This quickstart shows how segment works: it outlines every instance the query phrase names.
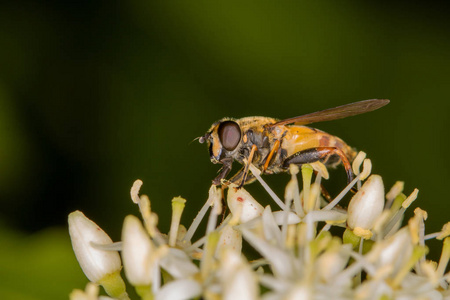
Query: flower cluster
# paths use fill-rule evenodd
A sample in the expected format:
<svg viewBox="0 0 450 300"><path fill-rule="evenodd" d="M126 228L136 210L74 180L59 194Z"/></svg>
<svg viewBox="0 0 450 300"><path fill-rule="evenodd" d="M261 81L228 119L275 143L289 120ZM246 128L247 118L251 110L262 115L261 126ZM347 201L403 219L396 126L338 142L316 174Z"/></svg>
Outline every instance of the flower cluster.
<svg viewBox="0 0 450 300"><path fill-rule="evenodd" d="M417 188L408 197L403 192L404 182L398 182L386 193L381 175L371 175L371 163L361 151L353 163L354 180L334 199L326 201L320 180L328 178L327 170L320 162L301 167L302 183L301 192L297 178L300 169L292 164L290 170L291 178L285 189L284 202L279 198L261 178L259 170L252 165L250 169L275 202L276 209L270 206L263 207L243 188L237 189L231 185L227 190L226 200L230 213L222 220L222 204L223 190L212 185L207 200L188 229L179 223L187 200L177 197L172 200L172 218L169 234L159 232L157 214L151 210L151 204L148 197L139 193L142 182L137 179L131 190L131 198L139 207L141 219L131 215L125 218L122 233L122 241L114 243L103 230L77 210L69 215L69 230L74 251L83 271L90 281L85 291L73 290L71 300L116 299L129 299L121 273L122 266L127 280L142 299L267 299L450 299L450 273L445 273L450 255L450 222L445 225L441 232L425 234L426 211L416 208L413 216L402 228L404 212L418 196ZM444 241L439 263L425 259L428 249L424 242L434 238ZM192 240L200 225L206 218L206 231L198 240ZM352 197L347 208L342 208L339 203L347 194ZM257 251L259 257L248 258L250 247ZM99 284L109 296L99 296Z"/></svg>

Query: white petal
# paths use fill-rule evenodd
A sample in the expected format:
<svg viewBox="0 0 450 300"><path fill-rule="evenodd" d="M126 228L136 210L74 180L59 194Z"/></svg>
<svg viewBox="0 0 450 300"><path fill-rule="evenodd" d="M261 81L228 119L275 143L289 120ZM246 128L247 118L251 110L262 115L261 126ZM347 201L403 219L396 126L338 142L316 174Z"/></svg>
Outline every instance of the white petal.
<svg viewBox="0 0 450 300"><path fill-rule="evenodd" d="M122 254L125 274L131 284L135 286L146 285L150 285L152 281L152 272L151 265L153 262L151 257L154 251L154 247L147 233L143 227L140 220L134 216L130 215L125 218L122 234L123 247Z"/></svg>
<svg viewBox="0 0 450 300"><path fill-rule="evenodd" d="M99 244L112 244L112 240L99 226L89 219L80 211L70 213L68 218L69 228L69 232L71 239L73 248L78 261L83 271L89 280L96 283L106 275L119 271L121 267L120 255L115 251L107 251L95 249L92 245L92 243Z"/></svg>
<svg viewBox="0 0 450 300"><path fill-rule="evenodd" d="M155 298L157 300L180 300L191 299L200 296L202 291L200 284L196 281L192 279L181 279L170 282L166 284L156 293Z"/></svg>
<svg viewBox="0 0 450 300"><path fill-rule="evenodd" d="M272 275L265 273L267 274L258 274L258 278L261 285L266 287L269 290L276 292L282 293L286 291L291 286L292 282L290 282L284 279L275 277Z"/></svg>
<svg viewBox="0 0 450 300"><path fill-rule="evenodd" d="M318 259L317 264L317 270L321 279L325 282L329 282L331 280L340 272L344 269L348 262L349 258L349 252L345 251L342 245L342 250L335 249L324 252Z"/></svg>
<svg viewBox="0 0 450 300"><path fill-rule="evenodd" d="M281 231L276 222L271 210L271 207L268 205L265 209L262 216L263 226L264 236L266 240L272 243L277 244L281 244L282 240Z"/></svg>
<svg viewBox="0 0 450 300"><path fill-rule="evenodd" d="M185 278L195 274L199 271L198 267L193 263L185 252L179 249L175 248L170 248L167 254L160 259L160 264L169 274L175 278Z"/></svg>
<svg viewBox="0 0 450 300"><path fill-rule="evenodd" d="M222 293L223 291L222 299L226 300L247 299L251 300L258 298L259 288L256 276L246 261L242 257L240 253L230 248L225 248L221 258L221 269L223 273L221 277L222 285Z"/></svg>
<svg viewBox="0 0 450 300"><path fill-rule="evenodd" d="M231 225L227 224L220 232L220 239L218 245L216 254L217 253L219 253L221 248L227 247L231 248L239 252L240 254L242 247L242 233L239 231L234 229Z"/></svg>
<svg viewBox="0 0 450 300"><path fill-rule="evenodd" d="M384 205L384 185L381 176L377 175L371 175L367 180L359 191L354 195L349 204L348 209L348 217L347 222L349 227L353 229L357 227L368 230L370 230L374 224L377 217L382 213Z"/></svg>
<svg viewBox="0 0 450 300"><path fill-rule="evenodd" d="M252 219L262 215L264 209L262 205L257 202L247 191L243 188L236 190L233 188L229 188L228 191L227 203L230 210L233 215L240 215L240 222L244 223Z"/></svg>
<svg viewBox="0 0 450 300"><path fill-rule="evenodd" d="M283 225L286 217L286 212L284 211L277 211L272 213L274 217L277 224L279 225ZM288 225L293 224L297 224L301 221L300 217L296 214L292 212L288 212L287 217L287 223Z"/></svg>
<svg viewBox="0 0 450 300"><path fill-rule="evenodd" d="M413 251L413 247L410 234L407 228L403 228L387 240L380 244L381 250L378 262L381 266L387 265L391 265L393 268L392 272L394 274L400 269L402 265L408 261Z"/></svg>
<svg viewBox="0 0 450 300"><path fill-rule="evenodd" d="M246 241L254 247L265 259L269 261L273 272L276 277L283 278L291 278L291 279L296 277L299 269L298 263L290 253L262 239L256 235L246 228L242 228L242 232L244 237Z"/></svg>
<svg viewBox="0 0 450 300"><path fill-rule="evenodd" d="M365 282L357 287L356 288L354 299L383 299L384 296L387 299L394 299L398 300L398 298L393 296L393 290L385 281L381 280L366 280Z"/></svg>
<svg viewBox="0 0 450 300"><path fill-rule="evenodd" d="M312 211L308 213L304 219L304 222L313 222L325 221L334 222L345 221L347 217L348 216L344 213L338 212L339 211L327 210L322 210L318 211Z"/></svg>
<svg viewBox="0 0 450 300"><path fill-rule="evenodd" d="M310 286L304 285L298 285L293 287L293 288L284 299L289 300L295 300L299 299L310 300L314 299L313 295L314 295L312 290Z"/></svg>
<svg viewBox="0 0 450 300"><path fill-rule="evenodd" d="M98 299L99 287L98 285L91 282L89 282L86 287L85 291L77 289L73 290L70 294L69 298L71 299L69 300L87 300Z"/></svg>

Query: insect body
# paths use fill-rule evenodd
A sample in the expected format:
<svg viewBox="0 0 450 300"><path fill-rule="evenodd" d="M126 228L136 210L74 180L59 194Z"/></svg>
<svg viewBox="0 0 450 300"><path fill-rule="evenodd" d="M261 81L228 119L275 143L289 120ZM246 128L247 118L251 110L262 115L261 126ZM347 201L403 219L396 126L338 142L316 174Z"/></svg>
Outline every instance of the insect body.
<svg viewBox="0 0 450 300"><path fill-rule="evenodd" d="M320 161L332 166L342 163L347 173L347 177L350 182L353 177L350 163L357 153L341 139L325 132L302 125L323 121L335 120L375 110L389 103L388 99L373 99L353 103L309 114L280 121L276 119L267 117L249 117L238 119L225 118L213 124L207 133L199 139L200 143L207 142L210 154L210 159L214 163L223 165L220 173L212 182L217 185L221 184L230 171L234 160L238 161L244 167L229 180L240 187L254 181L254 176L249 173L249 163L255 165L262 173L271 174L287 171L290 164L300 165Z"/></svg>

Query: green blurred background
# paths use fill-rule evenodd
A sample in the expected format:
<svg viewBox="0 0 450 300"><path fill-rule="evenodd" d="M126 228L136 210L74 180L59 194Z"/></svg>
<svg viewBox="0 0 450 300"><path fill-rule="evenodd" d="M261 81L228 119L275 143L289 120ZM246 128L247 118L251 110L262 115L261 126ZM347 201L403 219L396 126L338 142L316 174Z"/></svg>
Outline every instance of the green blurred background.
<svg viewBox="0 0 450 300"><path fill-rule="evenodd" d="M189 201L183 219L186 226L207 198L207 190L219 167L210 163L206 147L191 141L205 132L213 122L225 116L239 117L257 115L286 118L365 99L388 98L392 101L386 108L366 115L320 124L316 127L337 135L353 146L367 152L373 163L373 172L382 175L388 190L396 180L405 180L407 195L416 187L421 190L416 205L428 211L427 234L436 231L450 219L446 185L450 179L448 153L449 141L450 29L449 9L440 2L316 1L277 2L216 2L212 1L156 2L134 0L121 3L102 1L18 1L0 5L0 219L0 299L65 299L72 288L84 288L86 281L72 253L65 221L69 212L80 209L119 241L123 217L138 212L128 197L134 179L144 180L142 191L150 196L154 210L160 214L160 226L163 233L168 231L171 197L181 195ZM343 169L337 169L326 186L337 192L346 183ZM265 177L280 196L290 176L282 175ZM257 183L247 188L258 198L267 201L268 197ZM442 243L434 241L430 258L438 260Z"/></svg>

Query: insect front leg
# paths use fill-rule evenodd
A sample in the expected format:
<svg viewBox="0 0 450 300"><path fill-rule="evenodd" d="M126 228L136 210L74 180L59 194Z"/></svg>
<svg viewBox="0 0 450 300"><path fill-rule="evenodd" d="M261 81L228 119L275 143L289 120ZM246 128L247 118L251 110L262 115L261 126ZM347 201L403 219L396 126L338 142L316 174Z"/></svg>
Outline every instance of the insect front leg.
<svg viewBox="0 0 450 300"><path fill-rule="evenodd" d="M239 186L242 183L245 172L245 167L242 167L237 173L231 177L229 181ZM247 171L247 175L244 183L243 184L243 185L251 183L255 181L256 179L256 178L253 174L249 174Z"/></svg>
<svg viewBox="0 0 450 300"><path fill-rule="evenodd" d="M228 174L231 170L232 166L232 160L222 160L221 162L223 165L222 169L220 171L219 175L213 180L213 184L216 185L220 185L222 181Z"/></svg>
<svg viewBox="0 0 450 300"><path fill-rule="evenodd" d="M331 147L316 147L318 148L313 148L300 151L286 158L282 165L286 168L291 164L302 165L302 164L311 163L321 160L326 159L330 156L334 154L339 156L343 164L347 174L348 184L353 180L353 174L350 163L348 159L344 153L339 148Z"/></svg>
<svg viewBox="0 0 450 300"><path fill-rule="evenodd" d="M244 185L247 181L247 179L249 171L250 164L252 163L253 159L255 153L258 149L256 145L252 145L252 147L250 153L246 162L242 170L241 170L243 174L239 184L238 183L238 188L240 188L244 186ZM237 173L235 176L238 175Z"/></svg>

